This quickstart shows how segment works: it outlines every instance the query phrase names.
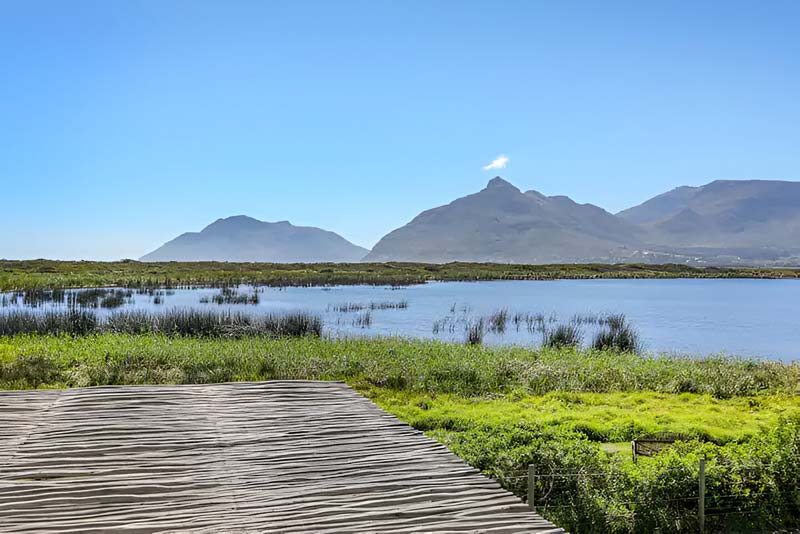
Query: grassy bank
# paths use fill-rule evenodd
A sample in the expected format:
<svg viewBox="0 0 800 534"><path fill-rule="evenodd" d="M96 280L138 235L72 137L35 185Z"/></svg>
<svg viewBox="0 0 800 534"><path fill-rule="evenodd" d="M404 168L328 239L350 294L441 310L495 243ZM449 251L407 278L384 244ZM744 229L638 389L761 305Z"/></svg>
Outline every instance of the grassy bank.
<svg viewBox="0 0 800 534"><path fill-rule="evenodd" d="M800 278L800 269L690 267L684 265L604 264L518 265L482 263L451 263L442 265L410 263L292 264L205 262L144 263L135 261L105 262L76 262L45 260L15 261L1 260L0 265L0 291L31 289L116 286L139 287L199 285L221 285L242 283L275 286L344 285L364 284L395 285L415 284L430 281L536 280L608 278Z"/></svg>
<svg viewBox="0 0 800 534"><path fill-rule="evenodd" d="M334 379L347 381L383 407L433 437L519 495L525 496L527 464L534 463L542 477L537 480L537 504L542 514L574 532L652 532L656 526L664 532L696 532L697 473L700 455L707 458L708 531L764 531L796 526L800 520L800 419L800 366L723 358L657 358L609 352L557 349L492 348L400 339L359 339L335 341L310 336L295 338L249 337L238 339L104 333L75 337L27 335L0 338L0 388L71 387L110 384L198 383L240 380L297 379ZM627 441L658 432L681 433L684 442L656 456L632 463Z"/></svg>
<svg viewBox="0 0 800 534"><path fill-rule="evenodd" d="M360 388L375 387L440 394L449 393L464 396L482 396L520 391L538 395L554 392L609 392L642 391L707 394L719 399L770 392L795 394L800 388L800 365L717 357L696 360L685 356L663 357L574 349L529 349L522 347L497 347L469 346L431 341L394 338L332 340L308 336L297 338L246 337L241 339L203 339L157 335L100 334L74 337L26 335L0 338L1 388L74 387L106 384L172 383L280 379L344 380ZM47 369L46 378L34 372L28 381L27 367L32 363ZM18 386L8 379L12 375L21 377Z"/></svg>

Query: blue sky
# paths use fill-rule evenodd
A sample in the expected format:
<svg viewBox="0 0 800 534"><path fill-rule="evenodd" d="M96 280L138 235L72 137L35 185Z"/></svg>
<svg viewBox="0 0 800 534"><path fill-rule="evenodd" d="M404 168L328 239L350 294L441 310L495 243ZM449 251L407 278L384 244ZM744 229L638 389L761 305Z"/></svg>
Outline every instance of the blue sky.
<svg viewBox="0 0 800 534"><path fill-rule="evenodd" d="M482 188L495 173L523 188L567 196L617 211L679 185L698 185L719 178L800 179L800 1L698 2L370 1L72 1L0 0L0 181L4 208L0 212L0 257L114 259L140 256L183 231L197 231L217 218L237 214L323 227L367 247L420 212ZM502 153L510 158L505 169L486 171L482 168Z"/></svg>

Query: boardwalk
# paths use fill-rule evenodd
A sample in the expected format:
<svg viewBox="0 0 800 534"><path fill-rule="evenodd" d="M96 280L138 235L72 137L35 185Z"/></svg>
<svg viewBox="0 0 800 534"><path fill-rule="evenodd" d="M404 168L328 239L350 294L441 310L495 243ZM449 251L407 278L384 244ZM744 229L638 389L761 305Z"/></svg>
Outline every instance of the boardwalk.
<svg viewBox="0 0 800 534"><path fill-rule="evenodd" d="M530 511L516 498L440 446L383 411L342 383L276 381L256 383L138 387L106 387L53 391L0 392L0 532L282 532L562 532Z"/></svg>

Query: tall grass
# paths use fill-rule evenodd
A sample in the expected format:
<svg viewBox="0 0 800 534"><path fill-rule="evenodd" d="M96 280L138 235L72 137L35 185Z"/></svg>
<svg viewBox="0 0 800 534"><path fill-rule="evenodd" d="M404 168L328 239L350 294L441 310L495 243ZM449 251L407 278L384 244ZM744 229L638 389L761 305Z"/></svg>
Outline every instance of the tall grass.
<svg viewBox="0 0 800 534"><path fill-rule="evenodd" d="M205 303L213 302L219 305L228 304L248 304L257 305L260 300L257 289L250 293L239 292L237 288L229 287L223 287L218 293L209 297L207 296L201 297L200 302Z"/></svg>
<svg viewBox="0 0 800 534"><path fill-rule="evenodd" d="M236 337L266 335L271 336L300 336L309 335L320 336L322 332L322 321L318 316L303 312L257 316L240 313L191 310L172 310L161 313L151 313L143 311L121 311L101 318L93 312L85 310L70 309L39 313L16 310L0 314L0 336L9 336L23 334L58 334L81 335L108 332L122 334L162 334L170 336L211 337Z"/></svg>
<svg viewBox="0 0 800 534"><path fill-rule="evenodd" d="M621 352L640 353L643 349L637 332L627 321L624 315L620 314L608 316L605 321L605 325L604 329L597 333L592 344L593 348L597 350L612 350Z"/></svg>
<svg viewBox="0 0 800 534"><path fill-rule="evenodd" d="M133 288L154 287L214 286L248 284L271 286L380 285L401 286L435 280L464 281L491 280L535 280L617 278L800 278L800 270L794 269L696 267L672 264L659 265L641 264L585 264L523 265L458 262L440 265L401 262L337 264L280 264L258 263L190 262L144 263L135 261L105 262L66 262L49 260L12 261L0 260L0 290L13 290L47 288L124 286Z"/></svg>
<svg viewBox="0 0 800 534"><path fill-rule="evenodd" d="M137 335L104 333L85 336L49 336L27 335L0 338L0 388L21 387L3 381L3 365L24 368L32 357L46 360L57 376L48 384L52 386L101 384L106 370L122 366L126 369L124 379L131 384L143 383L138 371L143 368L159 371L149 382L190 382L198 380L191 370L197 367L211 370L220 381L238 380L301 379L344 380L356 384L431 392L481 396L519 391L535 394L568 392L653 391L663 393L688 393L709 394L718 399L775 392L800 392L800 365L720 356L701 358L665 355L657 357L588 349L539 349L509 346L497 347L396 338L351 338L334 340L312 336L274 338L270 336L244 338L176 336L167 332L156 334ZM318 324L314 318L310 327L302 325L308 316L298 315L282 319L302 323L293 331L314 330Z"/></svg>
<svg viewBox="0 0 800 534"><path fill-rule="evenodd" d="M356 327L361 328L370 328L372 324L372 312L369 310L358 314L354 319L352 324Z"/></svg>
<svg viewBox="0 0 800 534"><path fill-rule="evenodd" d="M476 321L468 324L467 327L467 336L466 341L468 345L480 345L483 343L484 329L484 320L485 319L481 318Z"/></svg>
<svg viewBox="0 0 800 534"><path fill-rule="evenodd" d="M502 334L505 332L508 319L508 309L500 309L489 315L486 319L486 323L489 331L495 333Z"/></svg>
<svg viewBox="0 0 800 534"><path fill-rule="evenodd" d="M512 321L517 331L524 325L529 332L544 332L548 323L553 323L557 321L557 316L553 313L547 316L543 313L533 313L517 312L512 316Z"/></svg>
<svg viewBox="0 0 800 534"><path fill-rule="evenodd" d="M581 344L583 336L582 332L578 325L573 323L559 325L551 330L545 330L543 334L543 346L553 348L558 348L575 347Z"/></svg>
<svg viewBox="0 0 800 534"><path fill-rule="evenodd" d="M98 331L99 322L96 314L90 311L72 308L68 310L49 310L42 313L23 310L16 310L0 313L0 336L9 336L23 334L56 334L85 335Z"/></svg>
<svg viewBox="0 0 800 534"><path fill-rule="evenodd" d="M347 313L356 312L364 310L368 310L372 311L377 310L404 309L408 308L408 300L402 300L400 301L372 301L368 303L347 302L328 305L328 310L343 313Z"/></svg>

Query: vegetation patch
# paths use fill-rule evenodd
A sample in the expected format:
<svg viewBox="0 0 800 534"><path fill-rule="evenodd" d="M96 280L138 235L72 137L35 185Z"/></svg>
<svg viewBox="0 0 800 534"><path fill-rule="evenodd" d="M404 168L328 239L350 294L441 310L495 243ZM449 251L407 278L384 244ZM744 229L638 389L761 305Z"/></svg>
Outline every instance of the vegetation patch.
<svg viewBox="0 0 800 534"><path fill-rule="evenodd" d="M652 357L608 350L500 348L392 338L332 340L313 336L291 337L260 334L241 338L178 336L150 333L138 335L108 333L81 335L21 335L0 337L0 387L7 389L73 387L111 384L169 384L281 379L345 380L386 409L449 447L453 452L522 497L526 497L528 464L537 466L536 505L541 514L572 532L697 532L697 480L700 456L707 459L707 532L773 531L795 527L800 517L800 418L800 370L796 364L729 358ZM654 457L631 461L629 440L658 432L674 432L687 437Z"/></svg>
<svg viewBox="0 0 800 534"><path fill-rule="evenodd" d="M458 262L442 264L392 262L384 263L350 263L288 264L209 262L141 262L130 260L109 262L38 260L13 261L0 259L0 291L64 288L120 286L134 288L201 286L224 286L246 284L274 286L375 285L405 285L436 281L531 280L622 278L800 278L800 269L743 267L694 267L676 264L576 264L526 265Z"/></svg>
<svg viewBox="0 0 800 534"><path fill-rule="evenodd" d="M122 334L160 334L171 336L214 337L275 336L302 336L309 335L320 336L322 331L322 319L310 313L298 312L281 314L253 315L234 312L222 312L176 309L160 313L151 313L143 311L128 311L116 312L107 316L99 316L88 310L71 308L67 310L53 310L40 313L22 310L0 313L0 337L23 334L50 334L87 335L108 332Z"/></svg>

